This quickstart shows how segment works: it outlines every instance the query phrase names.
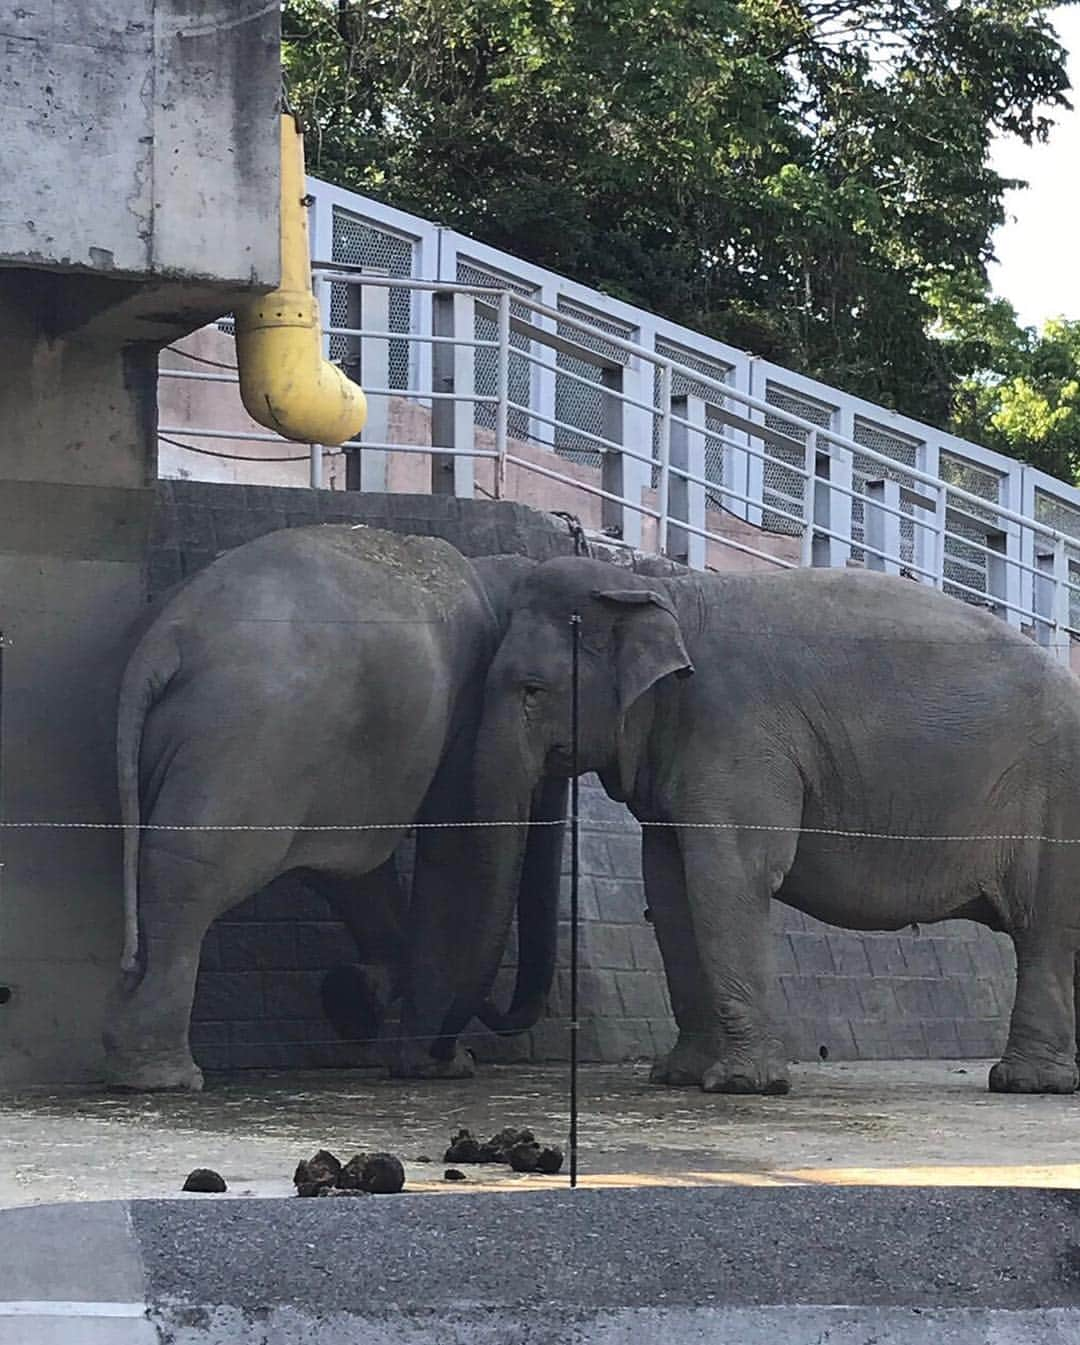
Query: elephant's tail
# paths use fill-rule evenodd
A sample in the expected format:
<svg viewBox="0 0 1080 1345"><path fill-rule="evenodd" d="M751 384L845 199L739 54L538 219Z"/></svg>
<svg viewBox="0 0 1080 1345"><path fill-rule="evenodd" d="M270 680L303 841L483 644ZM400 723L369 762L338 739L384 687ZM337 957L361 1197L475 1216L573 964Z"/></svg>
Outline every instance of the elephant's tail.
<svg viewBox="0 0 1080 1345"><path fill-rule="evenodd" d="M173 631L152 627L138 644L126 668L121 684L118 709L117 740L118 779L123 841L124 935L121 968L125 973L137 968L139 950L138 879L140 848L140 756L143 730L147 714L180 666L179 652Z"/></svg>

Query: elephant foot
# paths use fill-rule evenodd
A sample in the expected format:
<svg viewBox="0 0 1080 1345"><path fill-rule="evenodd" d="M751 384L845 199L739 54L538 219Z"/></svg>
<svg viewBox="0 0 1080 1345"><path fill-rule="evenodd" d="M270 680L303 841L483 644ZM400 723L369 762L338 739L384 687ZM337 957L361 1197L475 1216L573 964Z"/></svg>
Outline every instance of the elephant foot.
<svg viewBox="0 0 1080 1345"><path fill-rule="evenodd" d="M423 1080L456 1080L475 1077L476 1063L473 1054L459 1045L450 1059L436 1059L425 1052L410 1052L401 1056L391 1064L390 1071L392 1077Z"/></svg>
<svg viewBox="0 0 1080 1345"><path fill-rule="evenodd" d="M989 1074L988 1086L990 1091L1002 1093L1030 1093L1071 1094L1078 1088L1078 1069L1075 1063L1054 1063L1043 1060L1033 1061L1007 1056L992 1067Z"/></svg>
<svg viewBox="0 0 1080 1345"><path fill-rule="evenodd" d="M186 1061L126 1063L119 1061L108 1061L106 1085L110 1092L160 1092L201 1091L204 1086L204 1077L201 1069L190 1058Z"/></svg>
<svg viewBox="0 0 1080 1345"><path fill-rule="evenodd" d="M697 1087L701 1085L703 1076L715 1059L715 1049L679 1041L667 1055L657 1060L650 1071L650 1083L672 1087Z"/></svg>
<svg viewBox="0 0 1080 1345"><path fill-rule="evenodd" d="M727 1059L714 1060L702 1074L701 1083L702 1091L715 1093L772 1095L786 1095L791 1088L787 1064L774 1054L769 1053L761 1056L733 1056Z"/></svg>

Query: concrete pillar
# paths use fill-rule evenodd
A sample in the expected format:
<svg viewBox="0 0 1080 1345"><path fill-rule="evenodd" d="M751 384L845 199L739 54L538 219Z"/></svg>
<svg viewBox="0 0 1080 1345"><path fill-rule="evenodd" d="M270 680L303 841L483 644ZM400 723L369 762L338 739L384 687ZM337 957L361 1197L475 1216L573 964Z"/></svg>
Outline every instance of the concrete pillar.
<svg viewBox="0 0 1080 1345"><path fill-rule="evenodd" d="M143 605L143 563L154 493L157 346L51 339L34 326L0 271L0 363L7 375L0 386L0 624L3 633L2 810L6 821L115 823L118 819L115 780L115 703L128 629ZM101 1070L100 1030L105 995L117 972L121 940L120 836L116 830L46 829L0 831L0 983L12 992L0 1009L0 1086L40 1080L92 1080Z"/></svg>

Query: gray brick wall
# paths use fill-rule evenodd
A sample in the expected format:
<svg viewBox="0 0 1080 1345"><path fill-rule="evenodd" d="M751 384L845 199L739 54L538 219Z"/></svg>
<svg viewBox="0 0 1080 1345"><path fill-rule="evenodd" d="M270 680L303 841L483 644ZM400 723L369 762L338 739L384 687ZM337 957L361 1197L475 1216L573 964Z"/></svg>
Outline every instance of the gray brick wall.
<svg viewBox="0 0 1080 1345"><path fill-rule="evenodd" d="M1016 970L1010 941L970 922L958 921L888 933L856 933L829 926L778 902L773 904L773 925L779 986L775 1007L792 1059L855 1059L995 1057L1003 1047ZM627 1059L653 1055L670 1047L674 1033L657 941L643 914L646 905L640 866L640 830L622 807L610 801L594 777L586 777L581 793L582 813L580 904L582 916L580 1003L583 1060ZM568 1036L568 974L561 970L545 1020L528 1036L478 1051L482 1058L558 1060L566 1057ZM561 968L568 964L567 942L569 895L564 878ZM499 974L504 997L513 983L513 959Z"/></svg>
<svg viewBox="0 0 1080 1345"><path fill-rule="evenodd" d="M779 976L777 1007L793 1058L867 1058L993 1056L1003 1045L1015 974L1010 941L964 921L892 933L855 934L822 924L776 903L773 919ZM358 961L349 937L321 896L286 877L215 922L204 942L192 1027L194 1053L206 1069L333 1066L374 1063L375 1053L338 1040L322 1013L319 990L326 969ZM470 555L515 552L545 558L574 550L564 525L521 505L427 496L382 496L162 481L148 565L151 592L157 594L231 547L278 528L322 521L365 522L403 532L442 536ZM581 1051L584 1060L611 1061L650 1056L667 1048L674 1035L656 939L645 918L638 829L623 807L609 801L596 781L588 778L582 785L581 902ZM482 1060L564 1060L568 1049L568 890L564 877L560 964L547 1016L531 1033L508 1041L481 1034L471 1042ZM498 989L508 995L516 965L512 940Z"/></svg>

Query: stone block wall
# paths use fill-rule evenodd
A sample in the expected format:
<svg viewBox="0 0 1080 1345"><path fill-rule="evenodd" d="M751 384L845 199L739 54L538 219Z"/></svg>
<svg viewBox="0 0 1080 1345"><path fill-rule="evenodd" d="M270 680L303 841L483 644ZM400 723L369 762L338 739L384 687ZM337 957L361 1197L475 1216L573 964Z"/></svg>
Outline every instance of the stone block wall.
<svg viewBox="0 0 1080 1345"><path fill-rule="evenodd" d="M776 901L773 918L778 984L775 1008L792 1060L990 1057L1003 1050L1016 970L1010 941L971 922L955 921L888 933L852 932L829 926ZM586 777L582 786L579 901L582 918L579 995L582 1059L611 1060L648 1057L667 1049L675 1037L656 938L644 917L646 903L640 865L640 829L622 806L609 800L595 777ZM477 1055L501 1059L564 1059L568 1049L568 885L564 878L559 971L545 1020L527 1036L507 1042L487 1038ZM513 982L513 957L500 974L504 998Z"/></svg>
<svg viewBox="0 0 1080 1345"><path fill-rule="evenodd" d="M794 1059L947 1058L996 1055L1003 1046L1014 973L1010 942L966 921L891 933L855 933L832 928L777 903L774 908L780 1018ZM323 1014L319 989L326 970L359 961L349 936L321 896L286 877L215 922L204 943L192 1028L194 1054L206 1069L321 1067L376 1063L378 1051L339 1040ZM174 481L160 483L149 564L151 587L156 593L203 567L219 552L277 528L329 521L362 522L410 533L442 536L470 555L516 552L541 559L573 552L573 538L562 522L520 505L434 496L389 496ZM594 778L582 786L580 1044L584 1061L614 1061L652 1056L670 1046L674 1032L656 939L644 916L638 827L623 807L610 801ZM500 1040L479 1028L469 1043L481 1060L564 1060L568 1052L568 879L564 877L559 966L546 1018L531 1032L516 1039ZM515 951L512 939L496 992L507 997L514 977Z"/></svg>

